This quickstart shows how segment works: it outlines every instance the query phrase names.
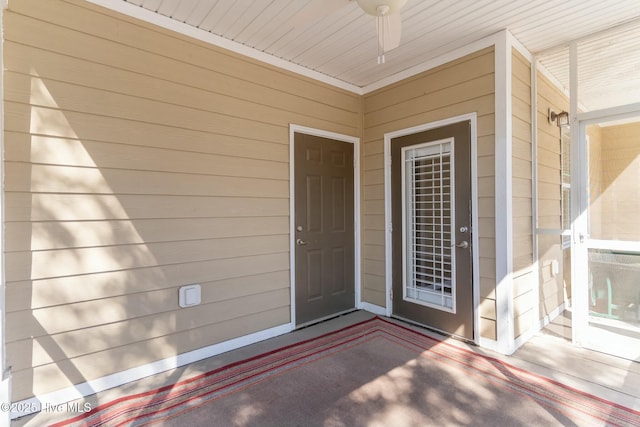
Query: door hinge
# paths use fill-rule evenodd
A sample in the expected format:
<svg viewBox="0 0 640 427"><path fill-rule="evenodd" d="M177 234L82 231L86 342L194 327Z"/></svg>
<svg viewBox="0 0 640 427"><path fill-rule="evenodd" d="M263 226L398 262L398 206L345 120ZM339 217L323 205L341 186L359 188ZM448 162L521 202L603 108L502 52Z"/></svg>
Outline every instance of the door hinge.
<svg viewBox="0 0 640 427"><path fill-rule="evenodd" d="M389 296L391 301L392 299L393 301L393 289L390 289Z"/></svg>

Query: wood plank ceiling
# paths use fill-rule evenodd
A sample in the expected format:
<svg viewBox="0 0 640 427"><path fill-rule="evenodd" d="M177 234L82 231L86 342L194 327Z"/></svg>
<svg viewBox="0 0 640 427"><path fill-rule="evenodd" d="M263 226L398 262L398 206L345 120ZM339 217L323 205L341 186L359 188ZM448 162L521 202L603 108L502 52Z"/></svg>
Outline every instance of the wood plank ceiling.
<svg viewBox="0 0 640 427"><path fill-rule="evenodd" d="M361 10L355 1L337 0L112 0L126 2L306 68L362 88L364 88L506 28L533 54L551 50L552 54L543 56L541 61L568 88L568 55L565 51L553 49L573 40L584 39L588 35L619 27L621 32L607 32L603 40L584 44L581 54L584 62L582 70L587 85L597 89L602 82L615 82L622 74L635 72L635 76L624 75L626 88L633 84L636 92L627 90L625 102L634 94L639 95L637 78L640 74L640 0L569 0L561 1L539 0L471 0L453 1L431 0L409 0L402 10L403 32L400 46L387 54L385 64L377 65L377 43L374 18ZM298 14L310 9L318 11L318 17L302 25L295 25ZM594 60L594 56L606 55L607 61ZM589 89L585 93L596 97L598 90ZM583 105L590 101L582 97ZM340 7L330 6L337 3Z"/></svg>

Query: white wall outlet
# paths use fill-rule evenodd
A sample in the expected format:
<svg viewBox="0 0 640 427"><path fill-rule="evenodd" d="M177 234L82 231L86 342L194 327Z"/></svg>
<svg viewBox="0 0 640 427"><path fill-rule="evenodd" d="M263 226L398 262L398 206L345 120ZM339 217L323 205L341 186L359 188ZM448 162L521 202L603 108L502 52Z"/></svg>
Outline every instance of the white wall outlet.
<svg viewBox="0 0 640 427"><path fill-rule="evenodd" d="M201 302L201 286L198 284L189 285L180 287L179 292L179 306L183 308L199 305Z"/></svg>
<svg viewBox="0 0 640 427"><path fill-rule="evenodd" d="M559 271L559 263L557 260L553 260L551 263L551 269L553 278L554 277L558 275Z"/></svg>

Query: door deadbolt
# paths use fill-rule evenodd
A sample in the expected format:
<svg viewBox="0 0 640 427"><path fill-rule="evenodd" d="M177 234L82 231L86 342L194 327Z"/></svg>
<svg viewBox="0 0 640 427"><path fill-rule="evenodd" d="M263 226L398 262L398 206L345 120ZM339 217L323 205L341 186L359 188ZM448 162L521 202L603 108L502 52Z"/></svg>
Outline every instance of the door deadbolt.
<svg viewBox="0 0 640 427"><path fill-rule="evenodd" d="M465 233L468 232L468 227L466 226L461 226L459 229L459 230L461 233Z"/></svg>

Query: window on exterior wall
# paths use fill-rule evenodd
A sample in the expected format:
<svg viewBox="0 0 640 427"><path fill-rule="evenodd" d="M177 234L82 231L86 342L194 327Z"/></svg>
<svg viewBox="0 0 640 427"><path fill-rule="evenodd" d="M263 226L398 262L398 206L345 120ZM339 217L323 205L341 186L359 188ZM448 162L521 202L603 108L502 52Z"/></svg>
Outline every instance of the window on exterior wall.
<svg viewBox="0 0 640 427"><path fill-rule="evenodd" d="M562 197L561 201L562 205L562 227L563 231L562 236L562 244L564 250L570 247L571 239L571 213L570 209L571 203L570 197L571 193L571 157L570 134L570 127L563 127L561 130L561 175Z"/></svg>

